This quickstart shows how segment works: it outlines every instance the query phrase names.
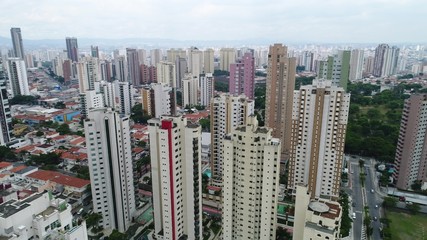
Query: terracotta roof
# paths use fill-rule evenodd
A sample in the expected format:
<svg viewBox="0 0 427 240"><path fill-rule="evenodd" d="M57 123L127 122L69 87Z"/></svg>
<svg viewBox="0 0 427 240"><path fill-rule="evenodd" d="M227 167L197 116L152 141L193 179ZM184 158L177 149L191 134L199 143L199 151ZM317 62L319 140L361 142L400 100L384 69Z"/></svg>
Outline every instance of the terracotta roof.
<svg viewBox="0 0 427 240"><path fill-rule="evenodd" d="M12 165L12 163L8 162L0 162L0 169L5 168L6 168Z"/></svg>
<svg viewBox="0 0 427 240"><path fill-rule="evenodd" d="M189 114L185 114L184 118L185 117L188 118L190 120L197 120L203 118L207 118L209 116L209 112L205 111L206 112L200 112Z"/></svg>
<svg viewBox="0 0 427 240"><path fill-rule="evenodd" d="M132 149L132 152L135 153L140 153L144 151L144 149L140 147L136 147Z"/></svg>
<svg viewBox="0 0 427 240"><path fill-rule="evenodd" d="M36 146L39 146L37 145L29 145L27 146L26 146L19 148L14 151L17 153L21 153L19 152L25 151L30 152L35 149Z"/></svg>
<svg viewBox="0 0 427 240"><path fill-rule="evenodd" d="M136 129L141 130L147 128L147 126L145 125L140 124L136 124L134 125L133 125L132 129Z"/></svg>
<svg viewBox="0 0 427 240"><path fill-rule="evenodd" d="M0 174L0 179L1 179L9 175L10 174Z"/></svg>
<svg viewBox="0 0 427 240"><path fill-rule="evenodd" d="M217 191L221 191L221 188L219 187L211 186L207 186L207 189L210 190Z"/></svg>
<svg viewBox="0 0 427 240"><path fill-rule="evenodd" d="M74 161L81 160L85 160L87 159L87 155L86 153L76 152L63 152L61 156L61 158L69 160L76 160Z"/></svg>
<svg viewBox="0 0 427 240"><path fill-rule="evenodd" d="M37 155L45 153L41 150L36 150L31 153L35 155Z"/></svg>
<svg viewBox="0 0 427 240"><path fill-rule="evenodd" d="M65 186L69 186L77 188L82 188L90 184L90 181L62 174L58 172L45 170L39 170L35 172L28 175L27 176L27 177L37 179L44 181L51 181Z"/></svg>
<svg viewBox="0 0 427 240"><path fill-rule="evenodd" d="M81 144L85 142L85 138L81 137L77 137L79 138L76 138L71 141L70 142L71 145L77 145Z"/></svg>
<svg viewBox="0 0 427 240"><path fill-rule="evenodd" d="M132 133L132 137L135 139L136 139L140 140L143 139L146 134L145 134L141 132L137 132L133 134Z"/></svg>
<svg viewBox="0 0 427 240"><path fill-rule="evenodd" d="M58 141L56 140L61 140L67 137L64 135L61 135L57 136L50 139L55 140Z"/></svg>
<svg viewBox="0 0 427 240"><path fill-rule="evenodd" d="M16 167L15 167L10 170L10 172L16 173L17 172L26 168L28 167L25 165L21 165Z"/></svg>

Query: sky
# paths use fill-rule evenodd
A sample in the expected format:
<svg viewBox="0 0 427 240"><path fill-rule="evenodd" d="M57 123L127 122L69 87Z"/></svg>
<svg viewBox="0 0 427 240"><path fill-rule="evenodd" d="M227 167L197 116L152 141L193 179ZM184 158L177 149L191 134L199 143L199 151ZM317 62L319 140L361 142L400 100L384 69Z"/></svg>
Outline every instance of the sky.
<svg viewBox="0 0 427 240"><path fill-rule="evenodd" d="M36 0L0 0L1 11L0 18L0 36L10 38L10 27L21 27L23 39L62 39L67 36L73 36L79 38L107 38L111 39L134 38L156 38L180 40L236 40L255 39L285 42L362 43L399 43L406 42L423 43L427 42L427 32L424 27L427 22L427 0L421 0Z"/></svg>

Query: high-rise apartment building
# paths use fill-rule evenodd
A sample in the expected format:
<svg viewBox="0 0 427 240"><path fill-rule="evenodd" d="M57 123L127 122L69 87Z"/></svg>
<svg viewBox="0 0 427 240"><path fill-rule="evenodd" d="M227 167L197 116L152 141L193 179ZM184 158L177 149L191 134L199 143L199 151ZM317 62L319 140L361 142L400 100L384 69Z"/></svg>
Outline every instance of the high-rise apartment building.
<svg viewBox="0 0 427 240"><path fill-rule="evenodd" d="M189 63L188 68L189 68L188 71L192 73L194 77L199 77L200 74L203 73L203 52L198 49L194 47L193 47L189 49L189 53L188 62Z"/></svg>
<svg viewBox="0 0 427 240"><path fill-rule="evenodd" d="M305 71L314 71L314 53L309 51L304 51L301 56L301 57L299 65L301 65L305 67Z"/></svg>
<svg viewBox="0 0 427 240"><path fill-rule="evenodd" d="M88 90L94 90L95 88L95 83L98 79L98 67L97 58L88 57L87 58L83 58L81 62L75 63L77 70L77 77L79 81L79 87L80 93L83 93Z"/></svg>
<svg viewBox="0 0 427 240"><path fill-rule="evenodd" d="M138 54L137 50L132 48L127 48L126 51L127 55L128 71L128 82L132 83L135 86L140 86L141 83L140 82L141 77L140 76L140 66Z"/></svg>
<svg viewBox="0 0 427 240"><path fill-rule="evenodd" d="M364 61L364 51L360 49L354 49L351 51L350 66L349 79L350 81L362 79L363 75L362 76L363 71Z"/></svg>
<svg viewBox="0 0 427 240"><path fill-rule="evenodd" d="M182 80L187 72L187 62L186 58L182 57L177 57L175 61L176 77L176 85L177 89L181 89L182 87Z"/></svg>
<svg viewBox="0 0 427 240"><path fill-rule="evenodd" d="M0 145L3 146L7 144L11 139L12 123L12 119L8 97L7 90L6 74L2 59L0 57Z"/></svg>
<svg viewBox="0 0 427 240"><path fill-rule="evenodd" d="M285 153L285 159L290 151L290 147L292 124L292 109L294 88L295 84L296 66L296 58L288 58L287 47L281 44L273 44L269 49L267 70L266 91L266 107L265 122L266 126L273 129L273 137L281 139L282 147L282 153Z"/></svg>
<svg viewBox="0 0 427 240"><path fill-rule="evenodd" d="M142 64L146 64L147 54L145 49L137 49L139 61L140 66Z"/></svg>
<svg viewBox="0 0 427 240"><path fill-rule="evenodd" d="M10 87L12 93L12 97L14 97L18 95L30 95L28 83L27 73L24 60L19 58L9 58L8 61L8 72Z"/></svg>
<svg viewBox="0 0 427 240"><path fill-rule="evenodd" d="M387 48L384 54L383 61L383 63L381 73L381 77L388 77L388 76L396 74L398 59L400 49L395 46L394 46L390 48Z"/></svg>
<svg viewBox="0 0 427 240"><path fill-rule="evenodd" d="M331 80L333 85L343 87L346 91L349 78L350 68L350 63L351 51L345 50L340 50L337 54L328 57L327 61L320 61L320 65L318 69L318 75L317 73L318 78L326 79Z"/></svg>
<svg viewBox="0 0 427 240"><path fill-rule="evenodd" d="M375 50L374 60L373 65L373 69L372 74L377 77L381 77L382 75L383 66L384 62L384 57L385 53L389 47L389 45L385 44L379 44Z"/></svg>
<svg viewBox="0 0 427 240"><path fill-rule="evenodd" d="M223 235L222 239L272 239L276 239L277 211L281 146L280 140L272 137L272 129L265 127L259 127L255 116L249 116L247 124L237 128L224 138L223 143L224 167L223 165L222 212L222 219Z"/></svg>
<svg viewBox="0 0 427 240"><path fill-rule="evenodd" d="M172 49L167 50L167 61L171 62L175 62L177 58L177 57L184 58L186 59L187 55L186 51L180 48L176 49L172 48Z"/></svg>
<svg viewBox="0 0 427 240"><path fill-rule="evenodd" d="M68 59L69 59L74 62L78 62L79 56L78 49L78 45L77 38L71 37L67 37L66 40L67 53Z"/></svg>
<svg viewBox="0 0 427 240"><path fill-rule="evenodd" d="M128 65L125 57L123 56L118 56L118 57L114 59L115 74L114 77L115 79L123 82L128 80Z"/></svg>
<svg viewBox="0 0 427 240"><path fill-rule="evenodd" d="M21 60L25 60L25 56L24 51L22 37L20 28L12 28L10 29L13 48L13 57L23 59Z"/></svg>
<svg viewBox="0 0 427 240"><path fill-rule="evenodd" d="M174 117L164 116L160 119L152 119L148 121L149 127L150 151L153 193L154 223L154 234L157 239L202 239L202 196L201 163L201 130L200 126L192 124L187 124L187 119L182 117Z"/></svg>
<svg viewBox="0 0 427 240"><path fill-rule="evenodd" d="M88 90L84 92L79 94L80 99L80 109L82 117L85 118L88 116L89 111L93 109L97 109L105 107L104 97L102 93L98 93L97 91L93 90Z"/></svg>
<svg viewBox="0 0 427 240"><path fill-rule="evenodd" d="M132 92L133 88L129 82L121 82L116 80L110 83L108 82L103 82L99 90L103 96L105 106L109 107L113 109L121 114L126 115L130 115L133 105L134 105Z"/></svg>
<svg viewBox="0 0 427 240"><path fill-rule="evenodd" d="M161 60L162 62L162 53L160 49L152 49L150 52L150 62L151 66L157 66L157 65Z"/></svg>
<svg viewBox="0 0 427 240"><path fill-rule="evenodd" d="M170 94L171 111L171 115L176 115L176 75L175 66L173 62L171 62L161 61L161 62L157 64L157 83L159 83L166 84L172 88L172 92Z"/></svg>
<svg viewBox="0 0 427 240"><path fill-rule="evenodd" d="M410 98L405 100L400 127L400 129L395 158L395 171L392 175L396 181L397 188L406 190L411 188L411 185L420 180L423 189L427 189L427 109L427 94L415 94L410 96Z"/></svg>
<svg viewBox="0 0 427 240"><path fill-rule="evenodd" d="M172 106L173 108L171 101L172 92L172 88L168 85L160 83L153 83L141 89L141 94L142 98L141 101L142 105L142 109L147 112L147 114L155 118L159 118L164 115L168 115L168 116L172 115Z"/></svg>
<svg viewBox="0 0 427 240"><path fill-rule="evenodd" d="M368 73L372 74L373 73L374 65L374 58L373 56L369 56L365 58L364 69L364 73Z"/></svg>
<svg viewBox="0 0 427 240"><path fill-rule="evenodd" d="M295 215L293 237L294 240L307 239L325 239L336 240L341 239L340 233L341 219L343 213L342 208L339 202L333 201L327 198L321 198L315 199L311 198L311 193L308 191L306 186L300 185L296 185Z"/></svg>
<svg viewBox="0 0 427 240"><path fill-rule="evenodd" d="M95 58L99 58L99 50L98 46L91 46L91 57Z"/></svg>
<svg viewBox="0 0 427 240"><path fill-rule="evenodd" d="M224 48L220 49L220 70L225 71L230 71L230 64L235 63L236 59L236 50L233 48Z"/></svg>
<svg viewBox="0 0 427 240"><path fill-rule="evenodd" d="M211 139L211 164L212 184L222 187L223 163L223 138L233 130L242 125L246 125L248 117L254 114L254 101L249 99L245 95L235 96L224 93L211 99L210 107Z"/></svg>
<svg viewBox="0 0 427 240"><path fill-rule="evenodd" d="M338 87L332 84L330 80L318 79L313 81L312 85L303 86L294 92L292 119L291 150L289 167L288 188L294 189L296 185L300 183L308 186L308 189L314 198L323 195L334 197L338 197L339 193L344 154L344 148L350 98L350 94L346 93L342 87Z"/></svg>
<svg viewBox="0 0 427 240"><path fill-rule="evenodd" d="M254 99L255 79L255 61L253 56L249 51L243 55L242 59L240 59L235 63L230 64L230 81L229 88L230 94L235 95L245 94L247 96L251 99Z"/></svg>
<svg viewBox="0 0 427 240"><path fill-rule="evenodd" d="M182 107L190 106L199 104L198 103L198 99L199 83L199 76L193 76L193 74L191 73L187 73L182 80L182 101L183 99Z"/></svg>
<svg viewBox="0 0 427 240"><path fill-rule="evenodd" d="M214 71L214 50L210 48L209 48L205 50L204 49L203 56L204 54L203 70L204 73L213 73Z"/></svg>
<svg viewBox="0 0 427 240"><path fill-rule="evenodd" d="M133 176L133 168L130 135L129 117L120 114L107 108L102 108L93 110L88 113L88 119L84 121L86 141L90 174L92 195L93 199L93 211L101 215L100 226L106 229L116 229L121 232L125 232L131 224L136 209Z"/></svg>
<svg viewBox="0 0 427 240"><path fill-rule="evenodd" d="M213 73L207 73L205 74L200 74L199 79L200 77L200 86L201 84L200 91L200 104L204 106L208 106L209 105L214 92L214 78L212 74Z"/></svg>

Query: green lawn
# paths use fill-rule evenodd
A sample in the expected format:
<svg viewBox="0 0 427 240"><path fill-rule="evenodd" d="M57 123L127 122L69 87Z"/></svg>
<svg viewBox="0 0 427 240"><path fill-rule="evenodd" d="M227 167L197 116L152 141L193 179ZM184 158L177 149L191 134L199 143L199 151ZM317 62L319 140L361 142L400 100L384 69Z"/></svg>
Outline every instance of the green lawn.
<svg viewBox="0 0 427 240"><path fill-rule="evenodd" d="M383 105L373 106L360 106L360 113L365 114L367 113L369 109L378 109L381 114L384 115L387 113L388 109L384 103Z"/></svg>
<svg viewBox="0 0 427 240"><path fill-rule="evenodd" d="M387 218L391 220L391 224L390 227L392 239L401 240L423 239L427 239L427 216L423 214L411 215L410 214L391 211L389 210L387 213ZM422 237L424 231L424 238Z"/></svg>

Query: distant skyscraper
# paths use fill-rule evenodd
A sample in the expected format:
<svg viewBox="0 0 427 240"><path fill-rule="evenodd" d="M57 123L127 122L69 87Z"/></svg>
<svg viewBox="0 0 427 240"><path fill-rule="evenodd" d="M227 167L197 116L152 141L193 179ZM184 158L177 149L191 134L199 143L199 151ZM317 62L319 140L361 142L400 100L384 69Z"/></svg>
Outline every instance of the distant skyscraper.
<svg viewBox="0 0 427 240"><path fill-rule="evenodd" d="M350 67L349 80L353 81L354 80L362 79L363 68L364 60L364 51L360 49L355 49L351 51Z"/></svg>
<svg viewBox="0 0 427 240"><path fill-rule="evenodd" d="M224 48L220 49L220 70L225 71L230 71L230 64L235 63L236 59L236 52L234 48Z"/></svg>
<svg viewBox="0 0 427 240"><path fill-rule="evenodd" d="M230 64L230 94L237 95L244 94L250 98L250 99L254 99L255 77L255 61L253 56L250 52L246 52L242 58L235 63Z"/></svg>
<svg viewBox="0 0 427 240"><path fill-rule="evenodd" d="M65 59L62 64L63 74L65 84L66 83L67 83L71 80L72 76L72 64L71 60L67 59Z"/></svg>
<svg viewBox="0 0 427 240"><path fill-rule="evenodd" d="M223 234L222 239L254 239L272 240L276 239L277 211L278 201L279 171L281 148L280 140L276 138L272 138L272 129L265 127L259 127L255 116L250 116L246 125L237 128L224 138L223 143L224 166L223 175L224 186L222 189L222 220Z"/></svg>
<svg viewBox="0 0 427 240"><path fill-rule="evenodd" d="M24 60L19 58L9 58L8 61L8 72L10 87L12 91L12 97L14 97L18 95L30 95L28 83L26 67L25 66Z"/></svg>
<svg viewBox="0 0 427 240"><path fill-rule="evenodd" d="M200 77L200 86L201 84L200 93L200 99L201 105L205 106L209 106L212 96L213 98L214 88L214 79L212 73L207 73L205 74L201 74Z"/></svg>
<svg viewBox="0 0 427 240"><path fill-rule="evenodd" d="M115 79L123 82L126 81L128 81L128 65L125 57L123 56L118 56L118 57L114 59L115 73Z"/></svg>
<svg viewBox="0 0 427 240"><path fill-rule="evenodd" d="M387 77L396 74L397 65L398 61L399 53L400 49L394 46L390 48L387 48L384 54L383 63L381 74L381 77Z"/></svg>
<svg viewBox="0 0 427 240"><path fill-rule="evenodd" d="M141 89L142 99L141 101L143 110L147 112L147 114L155 118L159 118L164 115L170 116L172 112L173 107L171 102L172 88L165 84L157 83L153 83Z"/></svg>
<svg viewBox="0 0 427 240"><path fill-rule="evenodd" d="M90 110L97 109L105 107L104 97L102 93L99 93L95 90L88 90L79 94L80 99L80 109L82 117L85 118L87 117Z"/></svg>
<svg viewBox="0 0 427 240"><path fill-rule="evenodd" d="M254 114L254 101L247 98L247 96L239 95L241 96L234 96L224 93L211 99L210 109L211 131L211 171L213 184L222 188L223 164L223 140L226 135L239 126L246 125L248 117Z"/></svg>
<svg viewBox="0 0 427 240"><path fill-rule="evenodd" d="M266 126L273 129L273 137L281 139L282 147L282 153L289 154L290 150L290 146L292 126L292 109L294 88L295 84L296 64L296 58L289 58L287 54L287 47L281 44L275 44L269 48L268 58L267 77L265 122Z"/></svg>
<svg viewBox="0 0 427 240"><path fill-rule="evenodd" d="M0 145L4 146L5 145L11 140L12 120L12 119L6 85L7 87L6 78L6 74L5 69L3 65L2 59L0 57Z"/></svg>
<svg viewBox="0 0 427 240"><path fill-rule="evenodd" d="M68 58L74 62L78 62L79 55L78 48L77 38L69 37L67 37L66 40L67 54Z"/></svg>
<svg viewBox="0 0 427 240"><path fill-rule="evenodd" d="M295 90L294 95L292 118L291 152L289 166L288 188L295 189L296 185L300 183L307 185L309 190L312 194L313 198L322 195L334 197L338 197L341 181L341 175L343 166L344 148L350 98L350 94L347 94L343 88L335 86L328 80L319 79L313 81L312 85L301 86L300 90Z"/></svg>
<svg viewBox="0 0 427 240"><path fill-rule="evenodd" d="M387 44L381 44L375 49L375 53L373 66L373 70L372 74L377 77L381 77L382 75L383 66L384 62L384 57L385 53L389 47Z"/></svg>
<svg viewBox="0 0 427 240"><path fill-rule="evenodd" d="M398 138L395 160L395 171L393 174L394 179L397 181L396 186L400 189L408 190L416 181L420 181L423 189L427 189L427 121L427 94L415 94L410 96L410 98L405 100L400 127L399 140Z"/></svg>
<svg viewBox="0 0 427 240"><path fill-rule="evenodd" d="M136 49L127 48L126 50L127 56L128 69L129 73L128 78L128 82L132 83L135 86L139 86L141 85L140 80L141 79L140 74L140 65L139 60L138 53Z"/></svg>
<svg viewBox="0 0 427 240"><path fill-rule="evenodd" d="M98 46L91 46L91 56L95 58L99 58L99 51Z"/></svg>
<svg viewBox="0 0 427 240"><path fill-rule="evenodd" d="M11 35L13 47L13 57L23 59L24 61L25 57L23 45L22 37L20 28L11 28L10 33L11 31Z"/></svg>
<svg viewBox="0 0 427 240"><path fill-rule="evenodd" d="M137 49L139 61L139 64L146 64L147 54L145 49Z"/></svg>
<svg viewBox="0 0 427 240"><path fill-rule="evenodd" d="M159 83L166 84L170 87L172 88L172 92L170 93L171 109L171 115L175 115L176 113L176 74L175 67L174 63L170 62L162 61L157 64L157 82Z"/></svg>
<svg viewBox="0 0 427 240"><path fill-rule="evenodd" d="M197 105L198 103L198 91L199 77L194 76L190 73L189 73L184 76L184 77L182 81L182 98L183 100L182 107Z"/></svg>
<svg viewBox="0 0 427 240"><path fill-rule="evenodd" d="M331 80L333 85L343 87L346 91L349 78L350 66L350 62L351 52L346 50L341 50L333 56L329 56L327 61L320 61L319 71L317 77L324 79Z"/></svg>
<svg viewBox="0 0 427 240"><path fill-rule="evenodd" d="M161 60L162 62L162 53L160 49L152 49L150 52L150 60L151 66L157 66L157 65Z"/></svg>
<svg viewBox="0 0 427 240"><path fill-rule="evenodd" d="M125 232L131 224L136 209L135 200L135 194L133 178L133 168L130 135L129 117L125 116L106 108L89 111L88 119L84 122L89 165L94 212L100 214L102 218L99 225L107 229L116 229L121 232Z"/></svg>
<svg viewBox="0 0 427 240"><path fill-rule="evenodd" d="M187 62L186 58L182 57L177 57L175 61L176 71L176 85L177 89L181 89L182 87L182 80L187 72Z"/></svg>
<svg viewBox="0 0 427 240"><path fill-rule="evenodd" d="M193 47L189 49L189 55L188 59L189 65L188 64L189 69L189 73L190 71L192 73L194 77L199 77L199 76L203 71L203 52L194 47Z"/></svg>
<svg viewBox="0 0 427 240"><path fill-rule="evenodd" d="M77 74L79 82L79 87L80 93L83 93L88 90L95 90L94 84L98 79L98 65L96 59L91 57L87 57L89 58L85 58L80 62L76 63L77 69Z"/></svg>
<svg viewBox="0 0 427 240"><path fill-rule="evenodd" d="M374 65L374 57L370 56L369 56L365 58L364 68L364 72L367 73L371 74L373 73Z"/></svg>
<svg viewBox="0 0 427 240"><path fill-rule="evenodd" d="M201 156L201 129L199 125L187 124L186 118L165 116L160 119L152 119L148 121L149 127L151 166L153 193L154 233L156 239L202 239L202 177Z"/></svg>
<svg viewBox="0 0 427 240"><path fill-rule="evenodd" d="M213 73L214 71L214 50L210 48L207 48L203 53L204 57L204 61L203 66L204 73Z"/></svg>
<svg viewBox="0 0 427 240"><path fill-rule="evenodd" d="M145 85L149 83L150 83L150 79L149 66L145 64L141 64L140 67L141 83L141 84Z"/></svg>
<svg viewBox="0 0 427 240"><path fill-rule="evenodd" d="M171 62L175 62L175 61L177 58L178 57L186 59L187 55L186 51L182 49L181 48L177 49L172 48L172 49L167 50L167 61Z"/></svg>

